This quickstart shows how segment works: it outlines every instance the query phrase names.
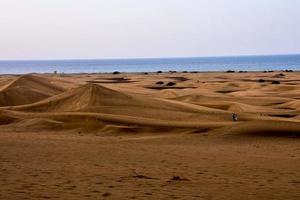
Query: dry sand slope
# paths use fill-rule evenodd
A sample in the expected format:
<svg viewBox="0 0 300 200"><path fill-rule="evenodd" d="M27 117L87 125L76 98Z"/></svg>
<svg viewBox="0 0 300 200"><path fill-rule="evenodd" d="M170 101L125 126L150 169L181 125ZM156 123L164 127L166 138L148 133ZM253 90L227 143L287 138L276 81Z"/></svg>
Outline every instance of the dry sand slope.
<svg viewBox="0 0 300 200"><path fill-rule="evenodd" d="M60 93L64 91L63 89L51 83L47 78L31 75L24 75L12 81L5 85L0 88L0 106L9 106L22 105L31 103L39 101Z"/></svg>
<svg viewBox="0 0 300 200"><path fill-rule="evenodd" d="M271 199L300 199L300 159L299 137L300 133L300 73L256 73L187 73L111 74L44 75L2 76L0 84L0 159L1 163L0 188L0 199L106 199ZM234 112L238 114L239 122L233 122L230 115ZM271 84L275 79L282 84Z"/></svg>

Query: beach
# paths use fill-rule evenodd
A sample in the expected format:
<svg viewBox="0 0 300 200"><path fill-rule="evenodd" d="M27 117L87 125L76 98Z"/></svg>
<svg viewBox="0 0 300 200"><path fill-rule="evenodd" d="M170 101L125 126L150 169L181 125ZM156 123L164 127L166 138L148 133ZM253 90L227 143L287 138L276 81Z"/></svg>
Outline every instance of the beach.
<svg viewBox="0 0 300 200"><path fill-rule="evenodd" d="M0 199L234 199L300 199L300 149L299 145L300 127L300 72L295 71L235 72L186 72L166 71L168 72L110 73L52 74L0 75ZM237 120L233 120L233 114L237 115Z"/></svg>

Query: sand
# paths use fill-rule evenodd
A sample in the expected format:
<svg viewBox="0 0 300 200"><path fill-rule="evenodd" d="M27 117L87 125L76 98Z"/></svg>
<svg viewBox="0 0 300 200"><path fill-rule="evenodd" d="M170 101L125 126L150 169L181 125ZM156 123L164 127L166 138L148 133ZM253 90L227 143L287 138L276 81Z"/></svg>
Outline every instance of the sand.
<svg viewBox="0 0 300 200"><path fill-rule="evenodd" d="M153 73L89 74L35 74L19 76L3 75L0 79L0 199L300 199L300 72L283 72L284 76L277 74L281 72L264 73L260 72L238 73L166 73ZM237 113L239 120L235 123L232 119L232 113ZM271 84L275 80L281 84ZM171 81L174 86L167 86Z"/></svg>

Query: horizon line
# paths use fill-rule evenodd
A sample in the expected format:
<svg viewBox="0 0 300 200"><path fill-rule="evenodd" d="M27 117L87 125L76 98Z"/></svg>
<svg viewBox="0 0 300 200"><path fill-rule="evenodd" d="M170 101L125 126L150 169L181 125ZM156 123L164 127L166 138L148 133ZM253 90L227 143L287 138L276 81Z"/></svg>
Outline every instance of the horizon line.
<svg viewBox="0 0 300 200"><path fill-rule="evenodd" d="M275 56L300 56L300 53L290 53L288 54L255 54L235 55L229 55L209 56L185 56L179 57L181 56L175 57L177 56L163 57L133 57L123 58L119 57L115 58L68 58L48 59L0 59L0 62L8 62L13 61L17 62L28 61L74 61L79 60L77 61L88 60L141 60L150 59L148 60L155 59L181 59L200 58L223 58L242 57L256 57Z"/></svg>

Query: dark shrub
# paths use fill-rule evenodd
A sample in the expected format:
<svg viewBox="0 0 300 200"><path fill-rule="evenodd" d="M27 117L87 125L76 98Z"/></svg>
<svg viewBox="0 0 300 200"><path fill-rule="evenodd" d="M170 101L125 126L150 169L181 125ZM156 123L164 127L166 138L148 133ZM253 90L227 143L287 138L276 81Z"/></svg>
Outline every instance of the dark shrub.
<svg viewBox="0 0 300 200"><path fill-rule="evenodd" d="M293 70L285 70L285 72L293 72Z"/></svg>
<svg viewBox="0 0 300 200"><path fill-rule="evenodd" d="M280 84L280 82L278 81L272 81L272 84Z"/></svg>
<svg viewBox="0 0 300 200"><path fill-rule="evenodd" d="M260 79L259 78L258 82L262 83L266 81L264 79Z"/></svg>
<svg viewBox="0 0 300 200"><path fill-rule="evenodd" d="M281 78L285 77L285 75L281 73L280 74L276 74L272 77L277 78Z"/></svg>
<svg viewBox="0 0 300 200"><path fill-rule="evenodd" d="M145 71L144 75L148 75L147 71L146 73Z"/></svg>
<svg viewBox="0 0 300 200"><path fill-rule="evenodd" d="M120 72L116 71L112 73L115 75L120 74L122 74Z"/></svg>
<svg viewBox="0 0 300 200"><path fill-rule="evenodd" d="M181 176L174 176L170 179L171 180L167 182L176 181L189 181L189 179L180 177Z"/></svg>
<svg viewBox="0 0 300 200"><path fill-rule="evenodd" d="M157 71L157 73L164 73L161 71Z"/></svg>
<svg viewBox="0 0 300 200"><path fill-rule="evenodd" d="M159 81L155 83L159 85L161 85L165 83L163 81Z"/></svg>
<svg viewBox="0 0 300 200"><path fill-rule="evenodd" d="M234 73L236 72L232 70L228 70L227 73Z"/></svg>
<svg viewBox="0 0 300 200"><path fill-rule="evenodd" d="M172 176L172 180L180 180L182 179L178 176L174 176L173 178Z"/></svg>
<svg viewBox="0 0 300 200"><path fill-rule="evenodd" d="M173 82L169 82L169 84L168 82L166 86L173 86L177 84Z"/></svg>

